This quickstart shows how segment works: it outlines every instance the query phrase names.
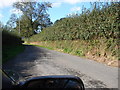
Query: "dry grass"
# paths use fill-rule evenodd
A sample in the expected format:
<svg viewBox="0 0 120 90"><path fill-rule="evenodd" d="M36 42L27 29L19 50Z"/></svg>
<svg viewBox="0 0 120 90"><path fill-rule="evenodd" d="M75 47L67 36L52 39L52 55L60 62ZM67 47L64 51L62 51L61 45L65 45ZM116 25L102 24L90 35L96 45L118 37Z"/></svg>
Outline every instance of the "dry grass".
<svg viewBox="0 0 120 90"><path fill-rule="evenodd" d="M110 66L118 67L118 60L116 56L111 54L112 52L109 51L111 50L106 50L106 43L105 45L104 41L101 40L98 42L91 43L91 42L77 40L71 41L73 40L64 40L62 41L49 41L33 42L29 42L31 43L29 44L38 45L51 48L58 51L68 53L74 55L75 55L86 58L102 63Z"/></svg>

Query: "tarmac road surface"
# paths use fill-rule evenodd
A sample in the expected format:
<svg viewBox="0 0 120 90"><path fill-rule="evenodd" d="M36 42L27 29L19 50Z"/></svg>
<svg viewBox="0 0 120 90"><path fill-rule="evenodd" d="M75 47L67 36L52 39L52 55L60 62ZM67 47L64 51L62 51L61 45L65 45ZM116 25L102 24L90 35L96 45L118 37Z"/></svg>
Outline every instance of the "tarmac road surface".
<svg viewBox="0 0 120 90"><path fill-rule="evenodd" d="M80 77L85 85L85 88L118 88L118 69L117 67L113 67L107 66L103 64L96 62L95 61L86 59L71 55L55 51L46 49L44 48L28 45L24 46L26 47L25 51L17 56L13 59L4 64L3 67L4 69L8 69L16 71L21 75L26 78L34 77L37 76L54 75L75 75Z"/></svg>

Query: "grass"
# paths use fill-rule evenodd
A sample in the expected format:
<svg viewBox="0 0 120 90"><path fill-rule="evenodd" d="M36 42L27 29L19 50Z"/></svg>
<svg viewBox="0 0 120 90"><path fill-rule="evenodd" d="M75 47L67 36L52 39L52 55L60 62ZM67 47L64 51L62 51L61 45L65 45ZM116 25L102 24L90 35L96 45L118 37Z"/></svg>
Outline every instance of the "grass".
<svg viewBox="0 0 120 90"><path fill-rule="evenodd" d="M54 50L54 48L45 46L38 45L27 43L24 44L26 45L30 45L39 47L46 48L50 50Z"/></svg>
<svg viewBox="0 0 120 90"><path fill-rule="evenodd" d="M113 39L107 40L102 40L102 39L100 40L85 41L83 40L69 40L53 41L46 41L28 42L28 44L29 42L31 46L32 45L45 48L52 50L54 50L70 54L72 55L76 55L81 57L86 58L97 61L103 63L108 64L110 62L114 62L108 65L115 66L119 65L117 64L118 58L119 58L117 52L118 54L118 48L115 41L111 40ZM113 45L108 45L111 44ZM27 41L26 42L27 44Z"/></svg>
<svg viewBox="0 0 120 90"><path fill-rule="evenodd" d="M88 41L80 40L69 40L53 41L40 41L40 42L38 41L37 43L33 42L33 46L35 44L37 46L53 50L57 50L57 49L66 53L72 54L75 55L85 57L83 56L88 56L89 53L91 56L104 57L109 59L110 60L116 60L118 57L118 47L115 40L111 39L107 40L100 39L102 40L92 40Z"/></svg>
<svg viewBox="0 0 120 90"><path fill-rule="evenodd" d="M22 45L18 45L14 46L3 46L2 53L2 63L4 63L13 58L20 53L24 51L25 47Z"/></svg>
<svg viewBox="0 0 120 90"><path fill-rule="evenodd" d="M42 46L38 45L33 45L36 46L49 49L51 50L55 50L53 48L49 47Z"/></svg>
<svg viewBox="0 0 120 90"><path fill-rule="evenodd" d="M37 44L33 44L27 43L27 45L31 45L40 47L45 48L52 50L60 51L66 53L75 55L83 57L85 56L84 53L81 48L83 48L84 44L82 47L82 44L80 48L79 45L78 43L80 42L77 43L75 42L70 41L72 40L68 41L64 40L66 41L48 41L42 42L36 45ZM75 47L73 47L77 44L78 44L75 49Z"/></svg>

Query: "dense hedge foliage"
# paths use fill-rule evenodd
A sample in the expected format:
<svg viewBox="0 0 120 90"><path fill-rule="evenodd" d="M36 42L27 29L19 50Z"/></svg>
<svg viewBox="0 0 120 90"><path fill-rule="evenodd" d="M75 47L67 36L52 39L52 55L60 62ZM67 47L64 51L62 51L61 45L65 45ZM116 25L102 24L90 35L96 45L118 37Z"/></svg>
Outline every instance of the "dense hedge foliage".
<svg viewBox="0 0 120 90"><path fill-rule="evenodd" d="M4 63L16 56L16 55L20 53L24 50L24 46L22 44L23 42L21 38L17 35L16 35L13 33L9 31L9 33L7 30L3 30L2 33L2 63Z"/></svg>
<svg viewBox="0 0 120 90"><path fill-rule="evenodd" d="M91 4L91 8L89 9L82 8L82 12L79 16L79 14L69 16L56 21L52 26L45 28L44 29L42 32L37 35L32 36L28 41L30 42L34 42L36 41L40 43L40 45L46 46L49 47L53 47L64 50L65 52L72 53L76 55L88 57L90 53L91 55L90 57L104 58L108 61L113 60L120 60L119 50L119 46L120 30L119 32L120 22L119 17L120 13L119 9L120 3L117 2L117 3L94 3ZM83 41L85 43L80 43ZM60 45L59 43L60 41Z"/></svg>
<svg viewBox="0 0 120 90"><path fill-rule="evenodd" d="M101 39L99 40L91 40L87 41L83 40L63 40L49 41L33 42L30 43L33 44L34 44L46 47L57 50L63 51L70 54L81 56L90 57L88 58L97 57L98 59L101 58L105 58L102 60L107 59L109 61L114 60L118 60L118 46L116 46L116 42L117 40L110 39L106 40L105 39ZM89 56L90 55L92 56Z"/></svg>
<svg viewBox="0 0 120 90"><path fill-rule="evenodd" d="M5 44L6 46L13 45L21 45L23 41L22 40L19 36L16 35L5 30L3 30L2 33L2 43L3 47Z"/></svg>
<svg viewBox="0 0 120 90"><path fill-rule="evenodd" d="M78 15L78 14L66 17L56 21L52 26L44 29L40 34L36 35L30 39L38 40L39 37L39 40L71 40L75 40L79 39L84 40L101 39L99 38L111 39L109 38L118 39L119 37L119 31L118 27L120 26L119 16L120 14L119 7L120 3L110 3L112 4L104 3L94 3L90 5L92 6L90 7L92 8L88 9L83 8L82 10L82 14Z"/></svg>

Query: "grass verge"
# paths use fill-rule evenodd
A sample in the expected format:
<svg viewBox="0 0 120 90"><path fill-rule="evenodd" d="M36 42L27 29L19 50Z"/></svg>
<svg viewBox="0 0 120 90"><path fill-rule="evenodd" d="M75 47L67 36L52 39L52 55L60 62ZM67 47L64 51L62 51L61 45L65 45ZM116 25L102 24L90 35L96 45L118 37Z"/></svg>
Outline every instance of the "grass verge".
<svg viewBox="0 0 120 90"><path fill-rule="evenodd" d="M46 41L30 42L27 43L31 43L29 44L33 45L49 49L58 51L71 54L71 55L75 55L86 58L102 63L106 64L110 66L118 66L118 48L116 42L110 39L111 40L97 40L89 41L75 40L71 40L55 41Z"/></svg>
<svg viewBox="0 0 120 90"><path fill-rule="evenodd" d="M6 45L8 46L3 46L2 51L2 63L4 63L13 58L20 53L24 51L25 47L26 46L21 45L11 46Z"/></svg>
<svg viewBox="0 0 120 90"><path fill-rule="evenodd" d="M25 45L30 45L40 47L45 48L50 50L54 50L55 49L50 47L38 45L35 44L25 43Z"/></svg>
<svg viewBox="0 0 120 90"><path fill-rule="evenodd" d="M42 46L38 45L33 45L35 46L45 48L52 50L55 50L53 48L49 47Z"/></svg>

